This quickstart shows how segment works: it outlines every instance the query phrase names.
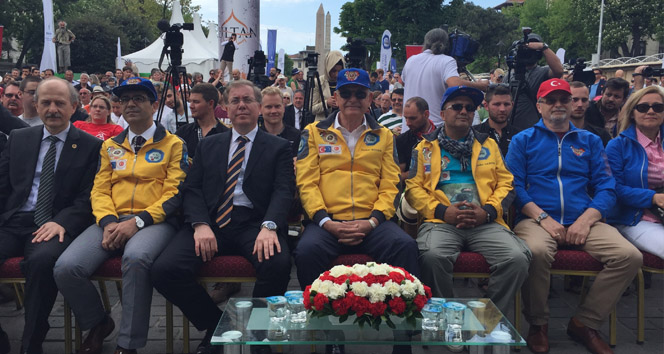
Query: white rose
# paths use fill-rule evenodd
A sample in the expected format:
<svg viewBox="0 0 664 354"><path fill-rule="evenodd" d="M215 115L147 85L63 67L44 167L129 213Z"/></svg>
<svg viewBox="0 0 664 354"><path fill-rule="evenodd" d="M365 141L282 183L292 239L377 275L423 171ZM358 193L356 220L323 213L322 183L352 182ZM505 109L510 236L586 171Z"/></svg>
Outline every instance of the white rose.
<svg viewBox="0 0 664 354"><path fill-rule="evenodd" d="M342 265L341 265L333 267L330 271L330 275L334 277L339 277L343 275L348 275L352 273L352 268Z"/></svg>
<svg viewBox="0 0 664 354"><path fill-rule="evenodd" d="M329 291L328 296L331 299L338 299L344 297L346 293L347 288L347 284L346 283L340 284L333 283L330 287Z"/></svg>
<svg viewBox="0 0 664 354"><path fill-rule="evenodd" d="M391 267L389 265L383 264L379 264L372 267L371 268L371 273L375 275L388 275Z"/></svg>
<svg viewBox="0 0 664 354"><path fill-rule="evenodd" d="M387 294L393 297L399 297L401 294L401 289L400 285L390 280L391 281L386 282L384 286L385 289Z"/></svg>
<svg viewBox="0 0 664 354"><path fill-rule="evenodd" d="M401 291L402 295L408 298L414 298L416 294L417 290L416 286L413 282L407 281L405 283L401 285Z"/></svg>
<svg viewBox="0 0 664 354"><path fill-rule="evenodd" d="M321 281L320 279L316 279L312 284L310 290L313 291L319 292L319 288L321 283Z"/></svg>
<svg viewBox="0 0 664 354"><path fill-rule="evenodd" d="M355 264L353 267L353 273L361 277L363 277L369 274L370 270L366 265L360 264Z"/></svg>
<svg viewBox="0 0 664 354"><path fill-rule="evenodd" d="M387 294L387 290L380 284L372 284L369 288L369 300L371 303L384 302Z"/></svg>
<svg viewBox="0 0 664 354"><path fill-rule="evenodd" d="M326 295L327 296L328 296L330 289L334 284L332 281L326 280L327 281L323 281L320 283L318 292Z"/></svg>
<svg viewBox="0 0 664 354"><path fill-rule="evenodd" d="M356 296L365 297L367 296L369 292L369 288L366 282L356 282L351 284L351 290L354 292Z"/></svg>

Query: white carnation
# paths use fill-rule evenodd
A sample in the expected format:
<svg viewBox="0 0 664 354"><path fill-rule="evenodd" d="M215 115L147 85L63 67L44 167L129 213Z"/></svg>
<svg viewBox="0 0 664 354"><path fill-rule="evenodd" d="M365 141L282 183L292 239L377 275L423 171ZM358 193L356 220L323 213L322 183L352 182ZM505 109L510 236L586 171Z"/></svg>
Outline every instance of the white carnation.
<svg viewBox="0 0 664 354"><path fill-rule="evenodd" d="M367 296L369 292L369 288L366 282L356 282L351 284L351 289L355 294L356 296L365 297Z"/></svg>
<svg viewBox="0 0 664 354"><path fill-rule="evenodd" d="M334 284L332 281L326 280L320 283L318 292L327 295L329 294L331 288Z"/></svg>
<svg viewBox="0 0 664 354"><path fill-rule="evenodd" d="M360 264L355 264L353 267L353 273L361 277L363 277L369 274L370 270L366 265Z"/></svg>
<svg viewBox="0 0 664 354"><path fill-rule="evenodd" d="M388 295L392 297L399 297L401 294L401 289L400 285L390 280L391 281L386 282L384 286L385 289Z"/></svg>
<svg viewBox="0 0 664 354"><path fill-rule="evenodd" d="M409 298L414 298L416 294L417 290L417 287L413 282L407 281L405 283L401 285L401 294Z"/></svg>
<svg viewBox="0 0 664 354"><path fill-rule="evenodd" d="M380 284L372 284L369 288L369 301L372 303L384 302L387 294L387 290Z"/></svg>
<svg viewBox="0 0 664 354"><path fill-rule="evenodd" d="M348 275L352 274L352 268L343 265L339 265L334 267L330 270L330 275L334 277L339 277L343 275Z"/></svg>
<svg viewBox="0 0 664 354"><path fill-rule="evenodd" d="M321 282L321 280L320 279L316 279L312 284L310 290L313 291L320 292L319 289Z"/></svg>
<svg viewBox="0 0 664 354"><path fill-rule="evenodd" d="M347 284L346 283L340 284L333 283L330 287L328 294L329 299L336 299L344 297L346 293L347 288Z"/></svg>
<svg viewBox="0 0 664 354"><path fill-rule="evenodd" d="M392 268L388 265L384 264L378 264L372 267L371 268L371 273L375 275L388 275L391 269Z"/></svg>

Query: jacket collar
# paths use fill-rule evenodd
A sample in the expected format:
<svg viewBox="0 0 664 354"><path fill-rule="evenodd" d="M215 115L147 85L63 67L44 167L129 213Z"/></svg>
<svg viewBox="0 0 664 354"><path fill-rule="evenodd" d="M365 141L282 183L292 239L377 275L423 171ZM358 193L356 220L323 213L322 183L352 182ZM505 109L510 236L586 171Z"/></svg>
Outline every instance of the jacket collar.
<svg viewBox="0 0 664 354"><path fill-rule="evenodd" d="M327 130L334 126L334 123L337 116L338 112L336 112L331 114L325 119L319 122L316 126L320 129ZM376 130L382 127L371 115L365 114L364 116L366 120L368 127L372 130Z"/></svg>
<svg viewBox="0 0 664 354"><path fill-rule="evenodd" d="M626 130L620 133L620 135L630 139L633 140L638 143L638 141L636 133L636 126L632 123ZM664 141L664 124L660 126L660 136L662 139L663 142ZM663 147L664 146L664 142L663 143Z"/></svg>
<svg viewBox="0 0 664 354"><path fill-rule="evenodd" d="M432 132L428 134L423 135L423 138L428 141L433 141L438 139L438 135L440 131L444 128L444 124L437 128ZM489 136L489 135L478 131L473 127L469 128L472 129L476 140L480 143L480 145L484 144L484 143Z"/></svg>
<svg viewBox="0 0 664 354"><path fill-rule="evenodd" d="M539 122L534 125L534 127L553 133L544 123L543 120L543 118L540 118ZM574 131L578 131L580 129L576 127L570 122L568 122L569 126L569 129L567 133Z"/></svg>
<svg viewBox="0 0 664 354"><path fill-rule="evenodd" d="M153 143L156 143L162 140L166 135L166 129L160 124L156 124L156 129L153 138ZM128 131L129 127L115 137L111 138L113 141L120 145L122 145L125 140L126 140L128 133Z"/></svg>

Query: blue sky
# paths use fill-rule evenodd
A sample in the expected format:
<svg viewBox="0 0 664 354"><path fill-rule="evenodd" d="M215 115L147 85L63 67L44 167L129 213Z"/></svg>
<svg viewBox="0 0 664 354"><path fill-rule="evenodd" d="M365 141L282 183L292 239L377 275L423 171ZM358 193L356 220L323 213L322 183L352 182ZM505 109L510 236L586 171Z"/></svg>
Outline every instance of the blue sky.
<svg viewBox="0 0 664 354"><path fill-rule="evenodd" d="M349 1L340 0L260 0L260 28L261 42L265 44L267 29L277 29L277 52L281 47L290 55L304 49L306 45L314 45L315 39L315 25L316 13L321 2L326 12L331 14L331 28L338 26L339 15L342 5ZM217 21L217 0L192 0L192 4L201 6L200 13L204 22L209 21ZM345 39L332 32L331 37L331 49L338 49L345 43ZM471 0L475 4L484 7L491 7L504 2L501 0Z"/></svg>

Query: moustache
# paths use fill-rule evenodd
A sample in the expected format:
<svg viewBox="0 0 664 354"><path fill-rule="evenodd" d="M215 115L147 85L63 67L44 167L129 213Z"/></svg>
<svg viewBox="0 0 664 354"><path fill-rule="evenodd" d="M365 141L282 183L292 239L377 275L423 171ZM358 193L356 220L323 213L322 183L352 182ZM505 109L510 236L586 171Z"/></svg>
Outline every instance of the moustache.
<svg viewBox="0 0 664 354"><path fill-rule="evenodd" d="M58 113L47 113L45 116L46 119L53 118L61 118L63 117L62 114Z"/></svg>

